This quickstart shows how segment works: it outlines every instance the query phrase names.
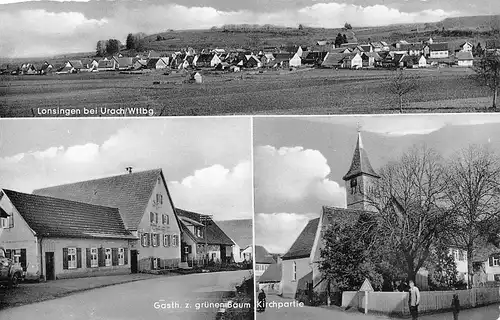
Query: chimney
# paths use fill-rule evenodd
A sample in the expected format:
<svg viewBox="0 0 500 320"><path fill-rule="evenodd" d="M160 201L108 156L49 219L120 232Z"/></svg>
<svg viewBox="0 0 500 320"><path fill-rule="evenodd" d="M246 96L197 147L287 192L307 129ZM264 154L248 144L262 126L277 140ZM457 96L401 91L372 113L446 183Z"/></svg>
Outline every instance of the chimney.
<svg viewBox="0 0 500 320"><path fill-rule="evenodd" d="M129 166L130 167L126 167L126 168L127 171L130 175L132 172L133 167Z"/></svg>

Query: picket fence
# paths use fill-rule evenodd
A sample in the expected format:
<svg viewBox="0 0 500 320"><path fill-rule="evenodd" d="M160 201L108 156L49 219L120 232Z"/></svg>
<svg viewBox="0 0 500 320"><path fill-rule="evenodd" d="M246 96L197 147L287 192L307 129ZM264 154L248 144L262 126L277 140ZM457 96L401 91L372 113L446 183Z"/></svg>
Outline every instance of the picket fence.
<svg viewBox="0 0 500 320"><path fill-rule="evenodd" d="M461 308L471 308L500 302L500 287L494 287L492 288L474 288L467 290L447 291L420 291L421 299L419 307L419 312L424 313L445 311L451 309L451 303L454 292L458 295L460 302ZM363 311L367 306L368 312L399 316L405 316L409 315L408 297L408 292L366 292L347 291L342 293L342 307L347 308L357 308Z"/></svg>

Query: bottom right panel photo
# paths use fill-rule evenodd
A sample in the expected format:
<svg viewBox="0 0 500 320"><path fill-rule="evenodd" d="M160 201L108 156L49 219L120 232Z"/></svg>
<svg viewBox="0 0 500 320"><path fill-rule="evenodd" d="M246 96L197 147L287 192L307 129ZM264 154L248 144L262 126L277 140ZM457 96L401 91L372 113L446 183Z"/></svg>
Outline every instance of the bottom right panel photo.
<svg viewBox="0 0 500 320"><path fill-rule="evenodd" d="M310 117L255 117L253 121L254 149L255 267L256 319L337 319L341 320L401 318L424 319L499 319L500 290L500 114L442 114L437 115L334 116Z"/></svg>

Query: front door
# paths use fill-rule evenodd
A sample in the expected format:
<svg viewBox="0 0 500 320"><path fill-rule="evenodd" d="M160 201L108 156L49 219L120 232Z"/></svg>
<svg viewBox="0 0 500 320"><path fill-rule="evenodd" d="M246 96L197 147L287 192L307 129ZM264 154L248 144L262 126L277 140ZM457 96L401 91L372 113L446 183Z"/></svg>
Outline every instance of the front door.
<svg viewBox="0 0 500 320"><path fill-rule="evenodd" d="M188 255L189 249L188 245L184 242L181 242L181 262L187 262L188 260Z"/></svg>
<svg viewBox="0 0 500 320"><path fill-rule="evenodd" d="M131 250L131 273L137 273L138 271L138 254L137 250Z"/></svg>
<svg viewBox="0 0 500 320"><path fill-rule="evenodd" d="M45 255L45 264L46 276L46 280L55 280L55 269L54 252L46 252Z"/></svg>

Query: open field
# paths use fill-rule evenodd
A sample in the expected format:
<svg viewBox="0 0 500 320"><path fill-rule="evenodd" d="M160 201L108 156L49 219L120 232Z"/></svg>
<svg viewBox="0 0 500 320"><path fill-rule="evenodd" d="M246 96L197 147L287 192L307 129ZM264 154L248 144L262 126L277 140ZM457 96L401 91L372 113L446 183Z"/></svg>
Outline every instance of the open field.
<svg viewBox="0 0 500 320"><path fill-rule="evenodd" d="M387 78L391 76L391 70L360 70L300 69L294 72L280 71L229 73L225 74L205 73L203 84L183 84L184 77L180 74L165 75L156 73L134 75L109 73L39 76L6 76L0 79L0 117L21 117L44 116L40 111L45 108L78 108L83 116L83 108L108 108L141 107L154 110L156 116L234 115L241 114L311 114L394 113L399 112L397 98L387 92ZM404 112L481 112L490 106L489 92L476 84L472 77L474 71L458 68L404 70L410 73L417 73L420 77L417 90L405 98L409 101ZM102 116L116 115L99 113ZM155 85L154 80L161 83Z"/></svg>

